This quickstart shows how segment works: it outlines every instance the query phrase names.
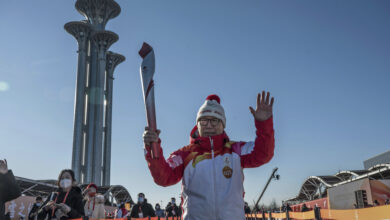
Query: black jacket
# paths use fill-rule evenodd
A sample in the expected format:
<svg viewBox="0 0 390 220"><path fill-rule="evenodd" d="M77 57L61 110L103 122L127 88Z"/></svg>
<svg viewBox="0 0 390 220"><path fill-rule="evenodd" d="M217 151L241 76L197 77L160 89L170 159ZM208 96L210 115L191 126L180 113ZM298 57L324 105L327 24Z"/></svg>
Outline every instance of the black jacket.
<svg viewBox="0 0 390 220"><path fill-rule="evenodd" d="M81 189L78 187L72 187L66 200L65 199L65 204L69 206L72 210L67 214L69 218L63 217L61 218L62 220L80 218L84 216L83 195L82 197ZM52 214L52 210L50 210L46 211L44 207L50 200L50 196L49 196L42 206L42 207L39 212L38 219L39 220L44 220L47 215L51 216ZM58 194L56 202L58 204L63 203L64 199L67 193L61 190L63 189L59 189L57 192Z"/></svg>
<svg viewBox="0 0 390 220"><path fill-rule="evenodd" d="M5 203L9 201L13 200L17 198L21 195L20 189L16 182L15 178L11 170L9 170L8 173L4 174L0 174L0 220L4 220L5 218Z"/></svg>
<svg viewBox="0 0 390 220"><path fill-rule="evenodd" d="M34 220L35 216L35 214L33 217L33 214L38 212L40 207L41 206L39 206L35 203L34 202L33 206L28 215L28 220Z"/></svg>
<svg viewBox="0 0 390 220"><path fill-rule="evenodd" d="M148 202L144 202L140 204L140 203L135 204L132 209L130 215L130 217L135 218L139 218L138 212L139 213L141 210L143 214L143 217L156 217L155 212L151 204L147 203Z"/></svg>
<svg viewBox="0 0 390 220"><path fill-rule="evenodd" d="M165 208L167 215L167 217L172 217L181 216L181 211L180 207L179 207L175 204L171 205L173 204L169 204L168 206L167 204L166 210Z"/></svg>
<svg viewBox="0 0 390 220"><path fill-rule="evenodd" d="M282 209L283 212L290 211L291 213L292 209L288 204L286 206L285 204L282 208Z"/></svg>
<svg viewBox="0 0 390 220"><path fill-rule="evenodd" d="M245 214L250 214L251 212L251 210L249 206L244 206L244 210Z"/></svg>

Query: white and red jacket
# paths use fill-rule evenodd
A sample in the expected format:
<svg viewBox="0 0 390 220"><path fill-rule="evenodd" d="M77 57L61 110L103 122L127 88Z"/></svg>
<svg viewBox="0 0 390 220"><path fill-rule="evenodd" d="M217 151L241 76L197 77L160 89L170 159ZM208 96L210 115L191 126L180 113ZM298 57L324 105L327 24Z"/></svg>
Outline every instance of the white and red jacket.
<svg viewBox="0 0 390 220"><path fill-rule="evenodd" d="M191 133L190 144L172 153L169 158L165 161L160 144L160 157L157 159L151 159L150 147L146 146L147 151L145 156L150 170L155 182L159 185L164 186L169 186L178 183L182 178L182 198L183 220L244 220L244 202L243 198L244 192L243 182L244 178L243 172L243 168L251 168L258 167L268 162L272 159L274 152L274 138L273 121L272 117L264 121L255 121L256 131L256 138L254 142L242 142L230 141L226 133L219 135L208 137L199 137L196 125Z"/></svg>

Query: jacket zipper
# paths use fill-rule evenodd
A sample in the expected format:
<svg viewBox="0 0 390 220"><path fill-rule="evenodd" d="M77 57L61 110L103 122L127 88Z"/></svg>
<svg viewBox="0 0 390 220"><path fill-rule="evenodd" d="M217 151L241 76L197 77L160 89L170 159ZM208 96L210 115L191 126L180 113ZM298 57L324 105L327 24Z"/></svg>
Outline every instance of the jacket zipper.
<svg viewBox="0 0 390 220"><path fill-rule="evenodd" d="M214 207L215 219L218 219L218 213L217 204L217 200L216 183L216 177L215 168L214 151L214 146L213 141L211 137L209 137L211 146L212 155L213 171L213 178L214 182L213 186L214 192Z"/></svg>

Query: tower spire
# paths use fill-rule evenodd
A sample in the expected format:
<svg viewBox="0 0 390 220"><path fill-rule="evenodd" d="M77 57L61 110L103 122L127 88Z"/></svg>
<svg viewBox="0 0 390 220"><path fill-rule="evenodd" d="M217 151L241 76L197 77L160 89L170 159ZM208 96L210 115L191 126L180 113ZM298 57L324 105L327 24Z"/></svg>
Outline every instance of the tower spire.
<svg viewBox="0 0 390 220"><path fill-rule="evenodd" d="M66 31L75 37L78 42L79 47L78 52L78 62L75 98L73 151L72 154L72 168L75 172L76 178L80 183L88 183L93 182L99 186L110 184L111 144L112 92L112 76L116 65L126 59L121 55L115 56L113 52L107 53L109 47L119 39L118 35L113 32L105 30L105 26L109 20L116 17L120 14L121 10L120 6L113 0L77 0L74 7L87 19L83 21L76 21L67 23L64 27ZM110 103L108 106L103 103ZM110 84L110 90L107 84Z"/></svg>

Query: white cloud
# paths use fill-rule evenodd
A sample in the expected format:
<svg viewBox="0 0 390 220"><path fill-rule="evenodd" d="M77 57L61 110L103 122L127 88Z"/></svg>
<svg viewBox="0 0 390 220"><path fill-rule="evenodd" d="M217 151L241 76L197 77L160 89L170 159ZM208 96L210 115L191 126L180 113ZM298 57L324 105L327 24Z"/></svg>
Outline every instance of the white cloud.
<svg viewBox="0 0 390 220"><path fill-rule="evenodd" d="M3 92L8 91L10 87L9 84L3 81L0 81L0 92Z"/></svg>

